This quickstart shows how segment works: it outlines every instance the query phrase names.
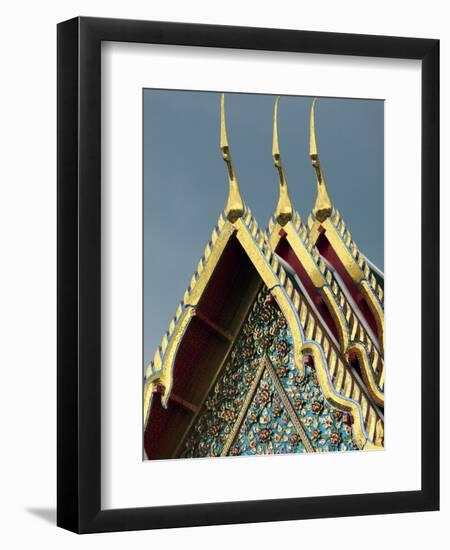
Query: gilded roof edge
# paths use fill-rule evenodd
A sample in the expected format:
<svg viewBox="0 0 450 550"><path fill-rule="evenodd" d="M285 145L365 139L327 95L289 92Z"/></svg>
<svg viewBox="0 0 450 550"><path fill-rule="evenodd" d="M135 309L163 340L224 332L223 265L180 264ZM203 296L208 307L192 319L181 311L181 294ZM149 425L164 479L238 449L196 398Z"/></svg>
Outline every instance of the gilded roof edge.
<svg viewBox="0 0 450 550"><path fill-rule="evenodd" d="M275 249L280 239L280 228L284 231L289 244L294 253L309 275L316 288L320 289L322 296L332 316L338 330L342 354L347 360L352 353L356 354L359 360L368 392L378 406L384 406L384 360L376 343L367 332L342 291L334 276L321 256L317 248L308 237L308 233L297 211L294 216L294 223L289 223L281 228L272 218L269 222L269 238L273 249Z"/></svg>
<svg viewBox="0 0 450 550"><path fill-rule="evenodd" d="M316 367L324 396L333 404L341 409L350 411L354 419L354 428L355 436L361 448L379 448L377 444L370 440L370 431L375 432L375 426L380 424L372 408L369 415L366 409L372 405L364 399L365 412L353 394L342 395L333 384L326 357L326 350L317 342L311 339L302 327L301 318L306 311L304 299L295 289L291 281L272 250L265 233L260 230L249 209L244 215L233 223L225 221L221 232L216 239L216 245L208 255L198 276L193 278L194 282L184 300L187 305L172 328L172 332L163 338L165 353L163 357L158 351L161 368L159 370L149 369L144 391L144 423L148 419L153 391L151 387L154 383L166 384L162 398L163 405L167 406L173 375L173 366L178 346L191 319L195 308L189 301L189 297L200 284L203 292L206 285L204 278L209 279L214 271L208 264L214 260L214 251L219 251L219 259L231 234L235 234L263 281L274 297L287 321L291 331L294 347L294 355L299 372L304 373L303 356L311 352L317 362ZM310 331L313 324L316 332L321 331L311 317L307 315L305 328ZM221 235L228 235L227 241L218 248L217 244ZM367 416L370 425L365 425L364 420ZM340 368L345 369L344 363L339 361ZM357 388L358 384L352 383L350 387ZM326 347L330 350L330 346L327 342ZM217 265L217 257L213 264ZM320 352L314 352L315 348Z"/></svg>

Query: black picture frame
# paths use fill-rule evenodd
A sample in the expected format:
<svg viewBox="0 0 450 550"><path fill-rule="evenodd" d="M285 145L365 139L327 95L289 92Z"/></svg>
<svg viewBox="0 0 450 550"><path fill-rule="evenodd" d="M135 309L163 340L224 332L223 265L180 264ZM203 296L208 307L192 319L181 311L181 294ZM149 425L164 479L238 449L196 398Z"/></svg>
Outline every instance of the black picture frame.
<svg viewBox="0 0 450 550"><path fill-rule="evenodd" d="M439 40L425 39L178 23L77 17L58 25L58 108L57 142L58 146L58 287L57 468L57 525L75 532L83 533L209 525L438 510L439 506ZM417 59L422 61L422 272L421 445L421 491L414 491L168 506L105 510L101 510L101 419L100 410L101 382L101 243L100 220L101 204L100 171L101 163L100 130L101 125L100 54L102 41L146 43L391 58Z"/></svg>

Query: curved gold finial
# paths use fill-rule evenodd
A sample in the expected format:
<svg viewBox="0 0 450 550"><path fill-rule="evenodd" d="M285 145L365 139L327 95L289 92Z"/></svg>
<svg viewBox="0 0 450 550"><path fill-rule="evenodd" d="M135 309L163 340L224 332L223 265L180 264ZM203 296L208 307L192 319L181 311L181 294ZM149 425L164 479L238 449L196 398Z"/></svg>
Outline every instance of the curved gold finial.
<svg viewBox="0 0 450 550"><path fill-rule="evenodd" d="M229 184L229 190L228 197L225 209L225 214L228 220L233 223L244 214L244 203L240 193L239 185L237 179L233 166L227 137L225 117L224 95L222 92L221 99L221 119L220 142L220 146L223 158L227 165Z"/></svg>
<svg viewBox="0 0 450 550"><path fill-rule="evenodd" d="M315 106L317 101L317 97L312 101L310 116L310 157L314 168L316 172L317 182L317 195L315 204L313 210L314 216L321 222L325 221L331 214L333 209L333 206L327 190L326 183L323 174L318 155L315 131Z"/></svg>
<svg viewBox="0 0 450 550"><path fill-rule="evenodd" d="M283 226L291 220L293 216L293 209L284 172L282 165L278 139L278 125L277 121L278 113L278 106L280 98L279 95L275 101L273 121L273 141L272 154L275 166L278 172L279 180L279 197L275 213L275 218L280 225Z"/></svg>

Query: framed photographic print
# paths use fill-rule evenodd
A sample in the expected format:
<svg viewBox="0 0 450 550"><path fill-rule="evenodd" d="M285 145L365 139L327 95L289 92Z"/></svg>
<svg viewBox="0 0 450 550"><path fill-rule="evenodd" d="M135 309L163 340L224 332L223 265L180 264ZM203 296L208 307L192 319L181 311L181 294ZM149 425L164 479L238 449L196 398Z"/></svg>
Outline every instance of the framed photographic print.
<svg viewBox="0 0 450 550"><path fill-rule="evenodd" d="M439 507L439 46L438 40L80 17L58 25L58 525L79 533L435 510Z"/></svg>

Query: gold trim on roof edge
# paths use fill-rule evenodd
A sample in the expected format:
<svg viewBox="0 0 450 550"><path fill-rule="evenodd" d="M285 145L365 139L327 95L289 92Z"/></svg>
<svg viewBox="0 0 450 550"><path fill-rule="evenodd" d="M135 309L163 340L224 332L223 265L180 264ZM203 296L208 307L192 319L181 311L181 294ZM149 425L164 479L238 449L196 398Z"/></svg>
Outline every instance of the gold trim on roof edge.
<svg viewBox="0 0 450 550"><path fill-rule="evenodd" d="M363 254L361 253L353 239L346 225L344 220L339 211L335 209L330 219L332 223L335 227L350 253L360 269L363 273L365 278L372 289L375 293L380 303L384 304L384 293L383 289L378 282L375 276L369 266Z"/></svg>
<svg viewBox="0 0 450 550"><path fill-rule="evenodd" d="M379 336L379 341L382 354L384 354L385 342L384 319L384 293L380 286L371 272L372 277L367 278L366 273L368 266L358 249L339 214L334 211L332 216L323 222L310 218L311 222L307 223L310 229L310 240L316 243L320 235L319 228L322 227L325 231L325 235L348 273L363 294L376 320ZM339 230L333 219L340 220Z"/></svg>
<svg viewBox="0 0 450 550"><path fill-rule="evenodd" d="M303 356L309 354L310 346L315 346L320 352L320 357L314 354L315 367L318 374L318 379L325 398L331 403L337 407L352 413L354 420L355 437L360 448L381 448L382 444L371 440L371 436L376 437L377 433L375 427L378 422L382 420L361 390L361 386L345 363L338 356L331 345L328 337L321 329L311 313L304 297L296 291L292 284L272 289L272 293L288 323L294 343L294 358L297 368L302 375L304 371ZM290 307L286 310L286 301ZM297 342L301 342L300 351Z"/></svg>
<svg viewBox="0 0 450 550"><path fill-rule="evenodd" d="M315 122L315 109L317 98L312 101L310 116L310 155L313 166L316 172L318 188L316 202L312 211L314 217L310 217L308 222L309 233L311 241L315 244L320 234L319 229L321 225L326 230L328 239L348 272L354 281L358 285L366 298L377 323L381 350L384 354L384 292L358 248L338 211L334 208L328 193L319 158L316 139Z"/></svg>
<svg viewBox="0 0 450 550"><path fill-rule="evenodd" d="M350 353L355 352L360 360L360 364L363 371L363 377L370 395L379 406L384 406L383 384L380 385L380 379L384 384L384 361L382 356L377 352L375 344L367 333L336 282L333 275L326 265L315 245L309 240L306 228L302 223L299 214L295 211L294 220L282 227L271 218L269 225L269 241L274 251L281 238L280 229L284 230L287 240L298 260L304 267L316 288L320 290L323 298L338 328L339 340L343 355L348 361Z"/></svg>
<svg viewBox="0 0 450 550"><path fill-rule="evenodd" d="M158 385L162 386L162 393L161 397L163 406L167 407L173 381L173 374L171 366L174 361L179 345L190 321L195 314L195 307L198 303L230 238L235 231L234 227L220 215L218 223L213 230L210 241L206 245L204 254L199 261L196 271L193 276L175 315L162 339L161 343L154 355L153 361L147 366L144 395L149 395L147 385L153 386ZM147 421L151 400L149 396L144 402L144 423Z"/></svg>
<svg viewBox="0 0 450 550"><path fill-rule="evenodd" d="M384 446L383 439L384 433L382 420L378 418L371 418L371 429L375 435L378 429L379 435L374 437L375 441L371 441L366 432L362 427L363 426L361 410L361 406L355 400L342 397L335 389L328 374L327 369L323 368L324 361L323 356L323 352L317 342L312 341L305 344L303 349L304 353L312 356L316 367L316 371L320 386L324 394L331 403L339 408L349 412L354 420L357 420L352 423L353 435L358 445L361 450L381 450Z"/></svg>
<svg viewBox="0 0 450 550"><path fill-rule="evenodd" d="M317 289L322 290L323 297L337 325L339 333L339 341L342 347L346 350L349 340L349 332L342 312L335 300L333 294L327 290L327 282L324 276L321 272L316 262L321 260L317 254L315 259L311 253L312 247L308 250L307 246L301 237L295 224L291 222L282 227L278 224L272 224L269 229L270 233L269 240L274 251L281 238L280 233L280 229L284 230L289 244L297 258L308 274L314 285ZM301 227L305 227L301 223L299 214L295 212L295 221Z"/></svg>
<svg viewBox="0 0 450 550"><path fill-rule="evenodd" d="M323 335L318 336L320 329L307 313L305 320L307 332L305 334L300 321L306 306L304 300L294 288L289 278L273 253L264 233L259 229L255 220L249 212L233 223L226 221L222 230L224 237L220 244L216 242L213 252L217 251L217 260L210 254L196 284L204 290L214 270L208 267L209 262L216 264L230 236L234 233L258 272L264 283L271 292L287 321L292 335L295 362L300 374L304 374L303 357L312 344L319 346L318 342L309 341L312 336L308 331L312 330L317 333L315 337L326 340ZM354 419L355 438L361 448L380 448L370 441L370 432L365 425L364 419L367 417L369 421L368 428L372 427L374 432L375 423L378 419L367 398L363 398L365 413L362 407L355 399L361 394L358 384L354 381L342 387L343 395L339 393L342 388L335 388L331 382L321 386L325 398L339 408L351 411ZM161 366L162 371L154 372L146 382L146 389L144 393L144 422L148 420L152 392L147 388L147 384L161 383L165 380L168 385L164 395L163 405L167 406L173 375L173 366L177 350L190 319L186 317L195 313L195 306L190 306L185 311L177 325L170 341L166 346L167 351ZM323 358L327 351L320 346L322 356L315 366L320 376L318 381L328 380L332 375L328 370L328 363ZM350 380L351 373L344 366L343 362L339 361L343 379ZM330 356L334 358L328 341L326 347ZM370 415L366 413L370 406Z"/></svg>

